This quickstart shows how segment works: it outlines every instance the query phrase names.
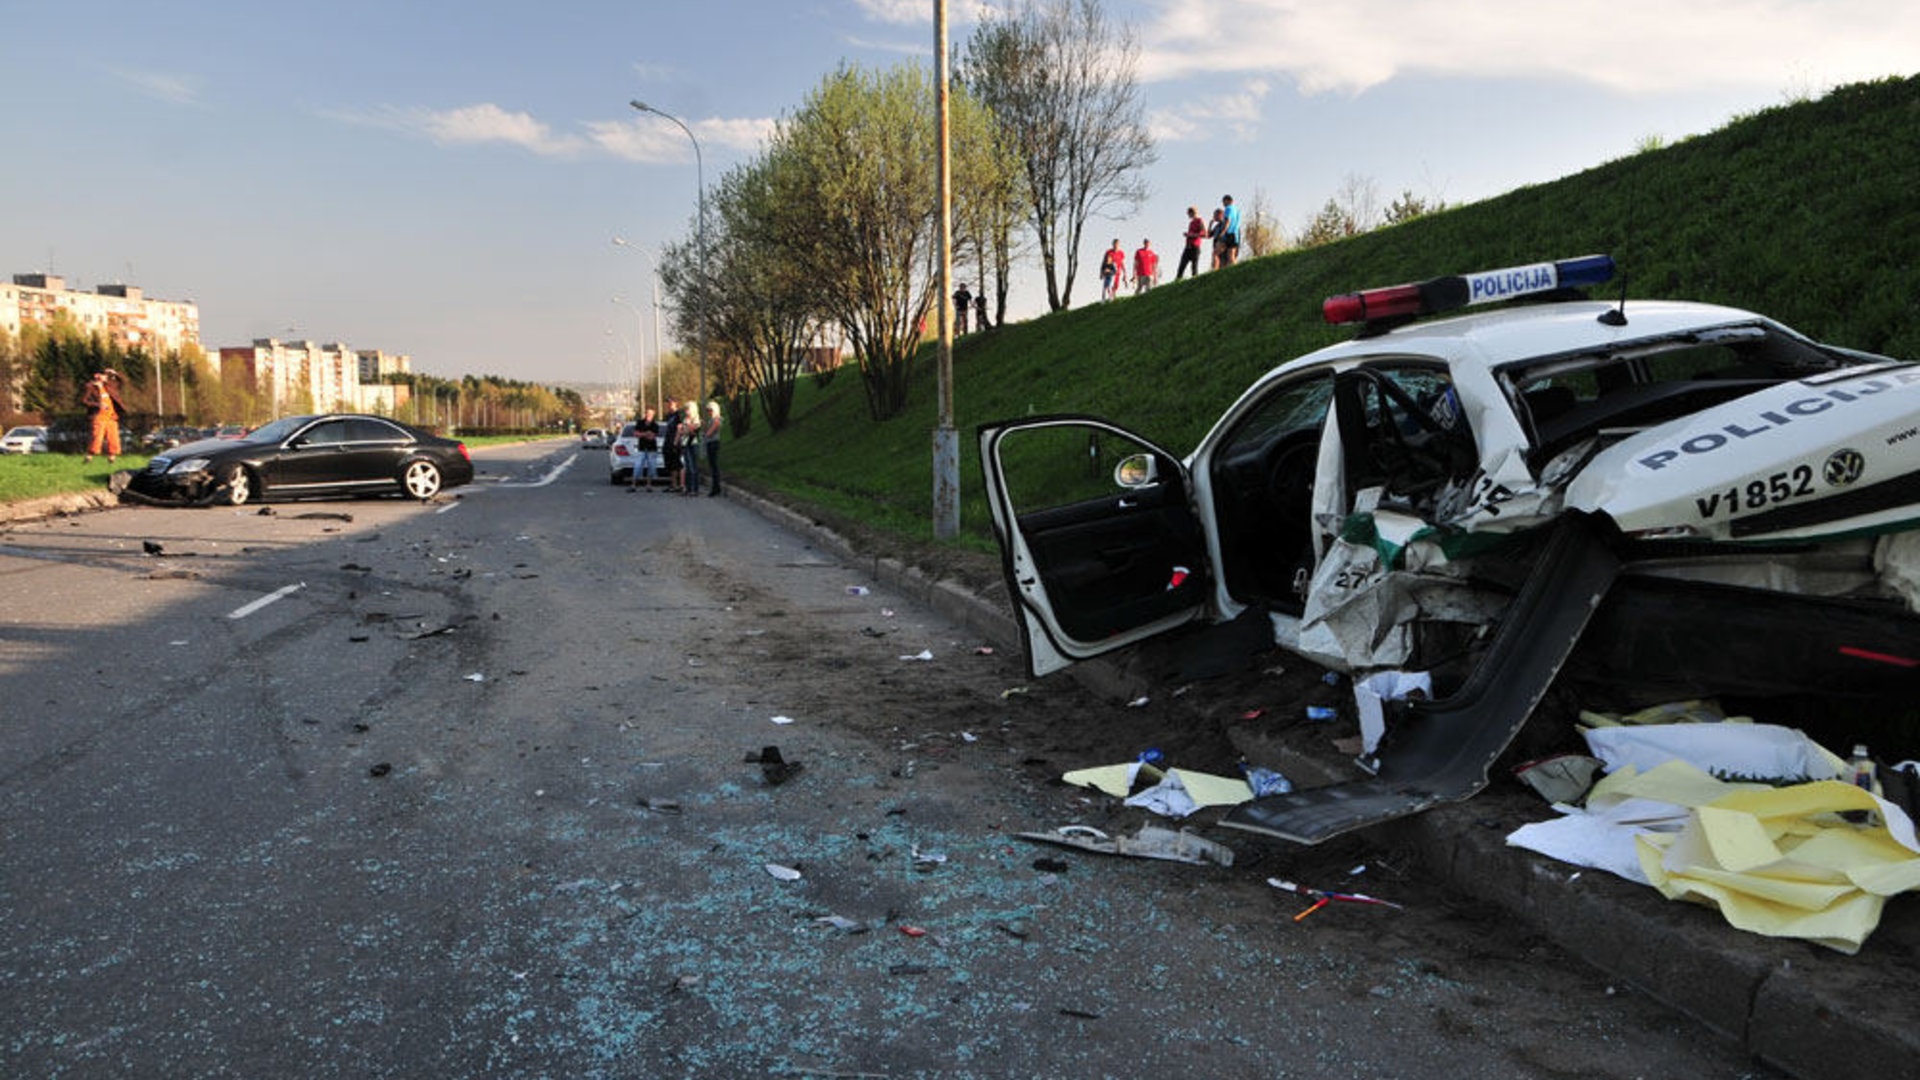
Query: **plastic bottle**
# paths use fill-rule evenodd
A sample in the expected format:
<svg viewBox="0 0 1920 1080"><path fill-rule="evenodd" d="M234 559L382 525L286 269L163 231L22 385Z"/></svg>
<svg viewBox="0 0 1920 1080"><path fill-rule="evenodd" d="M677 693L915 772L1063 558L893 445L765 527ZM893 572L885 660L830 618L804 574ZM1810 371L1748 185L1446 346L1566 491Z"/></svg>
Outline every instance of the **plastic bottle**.
<svg viewBox="0 0 1920 1080"><path fill-rule="evenodd" d="M1851 783L1876 795L1883 793L1875 764L1864 744L1856 744L1849 759L1847 776ZM1854 811L1842 815L1846 820L1858 823L1879 824L1879 815L1871 811Z"/></svg>
<svg viewBox="0 0 1920 1080"><path fill-rule="evenodd" d="M1305 710L1306 717L1309 721L1318 722L1329 722L1337 719L1337 713L1334 708L1327 706L1308 706Z"/></svg>
<svg viewBox="0 0 1920 1080"><path fill-rule="evenodd" d="M1882 793L1875 765L1864 744L1855 744L1848 765L1850 783L1877 794Z"/></svg>

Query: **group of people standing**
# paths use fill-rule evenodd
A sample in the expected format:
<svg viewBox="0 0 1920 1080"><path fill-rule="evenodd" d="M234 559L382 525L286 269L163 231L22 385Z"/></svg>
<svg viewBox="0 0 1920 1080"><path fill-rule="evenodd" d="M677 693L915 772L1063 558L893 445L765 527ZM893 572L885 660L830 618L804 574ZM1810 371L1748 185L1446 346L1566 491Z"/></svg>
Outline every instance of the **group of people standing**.
<svg viewBox="0 0 1920 1080"><path fill-rule="evenodd" d="M1188 207L1183 246L1176 270L1176 281L1185 277L1190 270L1196 277L1200 270L1200 258L1203 246L1211 239L1212 253L1210 269L1219 269L1237 262L1241 241L1241 214L1231 195L1225 195L1210 220L1202 219L1197 207ZM1116 237L1103 256L1100 269L1103 300L1113 300L1130 281L1136 293L1144 293L1158 282L1158 254L1152 248L1150 239L1143 239L1140 247L1132 254L1130 275L1128 256Z"/></svg>
<svg viewBox="0 0 1920 1080"><path fill-rule="evenodd" d="M1209 221L1201 220L1197 207L1187 207L1188 218L1184 236L1185 243L1176 274L1176 281L1183 277L1190 266L1196 277L1199 272L1199 258L1204 240L1212 239L1211 269L1219 269L1237 262L1241 235L1241 214L1231 195L1224 195L1220 206L1215 208Z"/></svg>
<svg viewBox="0 0 1920 1080"><path fill-rule="evenodd" d="M1157 283L1158 267L1158 253L1152 249L1150 239L1143 238L1141 245L1132 255L1132 272L1129 277L1127 254L1122 250L1120 240L1115 237L1110 248L1103 256L1101 267L1102 293L1103 300L1113 300L1125 284L1132 281L1136 294L1146 292Z"/></svg>
<svg viewBox="0 0 1920 1080"><path fill-rule="evenodd" d="M708 496L722 495L719 455L722 418L720 401L709 401L703 417L698 402L667 399L663 415L657 418L654 409L646 409L634 425L638 456L628 491L653 490L656 461L667 482L664 491L690 496L699 496L702 476L701 460L704 456L709 483Z"/></svg>
<svg viewBox="0 0 1920 1080"><path fill-rule="evenodd" d="M952 297L954 305L955 319L953 331L956 336L969 333L969 315L970 309L976 318L974 329L985 330L989 328L987 297L984 290L977 296L970 291L966 282L960 282Z"/></svg>

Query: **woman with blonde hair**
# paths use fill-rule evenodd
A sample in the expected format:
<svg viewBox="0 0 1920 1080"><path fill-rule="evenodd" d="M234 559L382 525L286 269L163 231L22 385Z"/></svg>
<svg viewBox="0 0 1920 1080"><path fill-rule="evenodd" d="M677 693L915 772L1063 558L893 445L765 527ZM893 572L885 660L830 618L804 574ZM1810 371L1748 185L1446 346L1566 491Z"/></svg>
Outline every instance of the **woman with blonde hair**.
<svg viewBox="0 0 1920 1080"><path fill-rule="evenodd" d="M721 417L722 409L720 400L710 400L707 405L708 416L701 432L710 480L709 497L718 497L721 493L721 481L718 460L720 445Z"/></svg>
<svg viewBox="0 0 1920 1080"><path fill-rule="evenodd" d="M691 400L684 404L680 431L684 484L681 493L687 495L698 495L700 486L699 459L702 441L701 434L702 421L698 400Z"/></svg>

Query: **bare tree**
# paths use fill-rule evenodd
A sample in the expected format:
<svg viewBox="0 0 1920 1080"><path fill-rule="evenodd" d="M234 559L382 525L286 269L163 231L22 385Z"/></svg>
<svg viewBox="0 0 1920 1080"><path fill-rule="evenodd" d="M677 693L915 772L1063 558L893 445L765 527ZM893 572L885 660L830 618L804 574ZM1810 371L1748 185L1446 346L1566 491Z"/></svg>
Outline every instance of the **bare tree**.
<svg viewBox="0 0 1920 1080"><path fill-rule="evenodd" d="M1276 253L1284 248L1284 231L1263 188L1256 187L1250 204L1244 214L1240 238L1250 258Z"/></svg>
<svg viewBox="0 0 1920 1080"><path fill-rule="evenodd" d="M1098 0L1020 0L1002 16L982 19L959 66L961 81L991 109L1026 171L1030 219L1039 245L1051 311L1069 307L1081 240L1090 216L1123 218L1143 205L1149 191L1143 173L1157 158L1140 101L1136 71L1139 48L1130 28L1109 26Z"/></svg>

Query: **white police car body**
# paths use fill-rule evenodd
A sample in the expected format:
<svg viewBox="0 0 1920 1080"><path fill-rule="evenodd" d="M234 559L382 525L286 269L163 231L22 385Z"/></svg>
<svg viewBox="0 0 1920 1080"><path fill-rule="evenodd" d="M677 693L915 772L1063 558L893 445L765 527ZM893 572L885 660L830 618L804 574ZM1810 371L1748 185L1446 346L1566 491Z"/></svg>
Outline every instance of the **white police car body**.
<svg viewBox="0 0 1920 1080"><path fill-rule="evenodd" d="M1920 365L1820 345L1753 312L1691 302L1600 302L1561 294L1611 275L1611 259L1598 256L1334 297L1325 305L1329 322L1365 321L1361 335L1279 366L1251 386L1184 460L1124 429L1091 417L1036 417L982 426L978 437L994 522L1035 675L1204 619L1220 622L1265 609L1279 643L1335 668L1362 670L1425 665L1441 647L1458 651L1490 625L1524 622L1516 603L1584 605L1598 614L1602 647L1581 650L1596 671L1683 691L1882 690L1920 677ZM1553 534L1578 524L1585 538L1572 547L1605 548L1591 594L1558 597L1552 583L1526 588L1530 576L1573 573L1564 565L1541 570ZM1584 614L1564 626L1563 641L1503 674L1544 690L1588 626ZM1421 322L1418 314L1532 292L1555 294L1540 302ZM1720 660L1684 655L1689 640Z"/></svg>

